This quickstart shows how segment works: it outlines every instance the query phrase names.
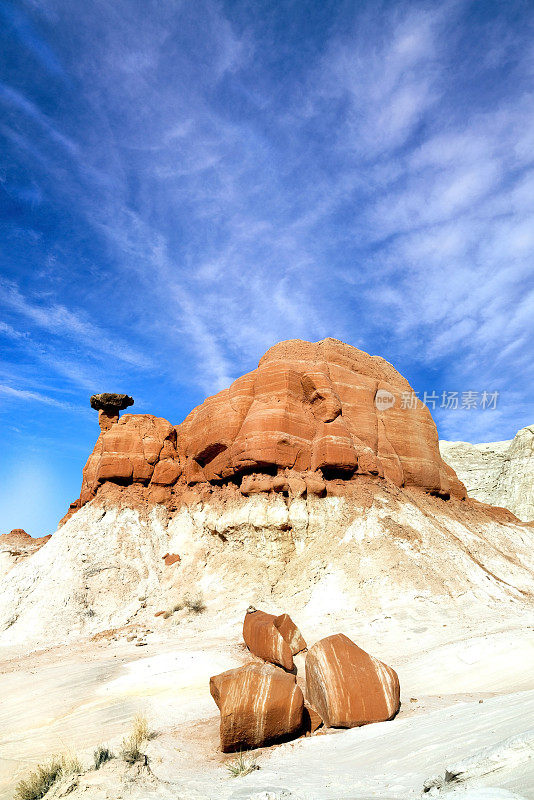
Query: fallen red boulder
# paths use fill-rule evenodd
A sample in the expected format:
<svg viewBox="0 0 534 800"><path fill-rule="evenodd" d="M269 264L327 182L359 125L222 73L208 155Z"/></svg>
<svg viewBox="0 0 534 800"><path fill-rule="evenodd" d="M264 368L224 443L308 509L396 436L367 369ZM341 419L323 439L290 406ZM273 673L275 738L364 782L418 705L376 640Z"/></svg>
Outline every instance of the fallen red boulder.
<svg viewBox="0 0 534 800"><path fill-rule="evenodd" d="M291 672L294 666L292 657L306 648L306 643L297 627L288 614L276 616L251 608L246 613L243 628L243 637L247 646L252 653L266 661L279 665Z"/></svg>
<svg viewBox="0 0 534 800"><path fill-rule="evenodd" d="M368 654L342 633L323 638L309 649L306 658L306 674L307 698L327 726L348 728L391 719L398 711L400 703L400 688L397 674L392 668Z"/></svg>
<svg viewBox="0 0 534 800"><path fill-rule="evenodd" d="M239 668L230 670L210 678L210 692L220 711L220 739L222 752L232 752L264 746L288 739L301 733L303 724L304 699L301 689L297 686L295 678L272 664L250 663Z"/></svg>

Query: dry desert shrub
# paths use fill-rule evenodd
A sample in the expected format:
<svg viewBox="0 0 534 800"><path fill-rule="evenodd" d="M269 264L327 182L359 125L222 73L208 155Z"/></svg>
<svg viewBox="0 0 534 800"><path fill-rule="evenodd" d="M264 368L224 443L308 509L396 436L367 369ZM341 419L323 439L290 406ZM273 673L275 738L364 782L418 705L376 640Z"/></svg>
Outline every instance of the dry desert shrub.
<svg viewBox="0 0 534 800"><path fill-rule="evenodd" d="M164 619L168 619L175 613L184 609L186 609L195 614L199 614L204 612L206 608L202 595L200 594L193 597L187 594L185 594L182 599L175 604L172 608L168 610L162 615Z"/></svg>
<svg viewBox="0 0 534 800"><path fill-rule="evenodd" d="M27 778L20 781L15 789L14 800L39 800L44 797L53 785L64 776L74 774L80 774L83 769L78 759L70 754L64 754L52 757L49 762L39 765L31 772Z"/></svg>
<svg viewBox="0 0 534 800"><path fill-rule="evenodd" d="M198 595L197 597L191 598L187 595L184 599L184 605L191 611L196 614L199 614L205 611L206 607L203 601L202 595Z"/></svg>
<svg viewBox="0 0 534 800"><path fill-rule="evenodd" d="M100 745L95 750L93 755L94 761L94 767L96 771L105 763L110 760L114 758L114 755L110 749L106 746Z"/></svg>
<svg viewBox="0 0 534 800"><path fill-rule="evenodd" d="M149 728L147 719L143 714L137 714L133 721L132 730L129 736L123 739L121 751L121 756L128 764L133 764L139 761L143 761L147 763L147 756L141 752L140 748L142 744L152 738L153 734Z"/></svg>
<svg viewBox="0 0 534 800"><path fill-rule="evenodd" d="M254 756L245 757L241 751L233 762L228 763L226 767L232 778L233 777L242 777L249 774L255 770L260 769Z"/></svg>

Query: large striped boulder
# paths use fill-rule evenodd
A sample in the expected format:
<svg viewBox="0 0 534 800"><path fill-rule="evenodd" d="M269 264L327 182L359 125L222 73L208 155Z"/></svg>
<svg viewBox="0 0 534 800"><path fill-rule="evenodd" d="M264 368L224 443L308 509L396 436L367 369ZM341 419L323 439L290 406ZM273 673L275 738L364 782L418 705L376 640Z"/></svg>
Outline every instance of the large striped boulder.
<svg viewBox="0 0 534 800"><path fill-rule="evenodd" d="M303 728L304 700L302 692L297 684L294 676L271 664L249 663L239 668L230 670L210 678L210 692L220 711L220 739L222 752L232 752L269 745L292 737L301 733Z"/></svg>
<svg viewBox="0 0 534 800"><path fill-rule="evenodd" d="M397 673L392 668L365 652L342 633L323 638L309 649L306 658L306 674L307 700L319 714L327 726L349 728L390 719L397 713L400 703L400 689Z"/></svg>

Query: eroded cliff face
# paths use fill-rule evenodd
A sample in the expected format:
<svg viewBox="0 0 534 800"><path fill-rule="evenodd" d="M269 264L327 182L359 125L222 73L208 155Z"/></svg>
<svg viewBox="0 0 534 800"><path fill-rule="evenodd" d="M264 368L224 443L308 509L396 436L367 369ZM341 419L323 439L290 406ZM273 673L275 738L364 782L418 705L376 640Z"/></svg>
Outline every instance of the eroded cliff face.
<svg viewBox="0 0 534 800"><path fill-rule="evenodd" d="M208 399L189 414L182 424L175 427L165 420L148 415L126 415L101 434L84 470L81 496L71 508L71 514L98 494L113 492L132 503L143 501L177 509L191 486L201 496L209 495L214 489L232 483L243 495L274 492L293 497L312 495L337 495L350 490L349 484L363 476L372 476L399 486L413 486L442 497L465 497L465 489L451 468L440 457L436 427L428 410L422 403L407 408L402 396L412 394L410 384L384 359L372 356L332 338L315 343L298 340L285 341L271 348L260 361L257 369L236 380L229 388Z"/></svg>
<svg viewBox="0 0 534 800"><path fill-rule="evenodd" d="M363 623L405 608L413 620L430 625L438 607L459 623L460 617L483 617L490 605L503 614L531 612L534 593L533 528L481 504L430 496L421 489L401 489L381 479L363 476L351 483L352 495L290 498L277 494L244 497L234 485L220 487L204 500L194 494L172 513L164 505L120 508L111 496L97 497L75 514L33 555L11 569L0 585L0 646L43 646L133 624L162 629L183 618L165 620L160 614L188 594L201 594L206 610L201 616L206 625L218 626L233 616L242 620L246 608L291 609L305 623L342 613ZM174 561L165 557L170 553L180 556Z"/></svg>
<svg viewBox="0 0 534 800"><path fill-rule="evenodd" d="M534 426L528 426L518 431L513 440L493 443L473 444L462 442L440 441L440 449L442 457L456 472L465 485L469 495L482 502L507 508L523 521L534 521Z"/></svg>
<svg viewBox="0 0 534 800"><path fill-rule="evenodd" d="M126 415L102 431L84 470L81 496L56 534L30 558L10 569L0 588L0 642L44 644L132 624L165 624L164 610L175 607L184 593L201 593L209 614L243 613L247 605L299 609L310 618L343 610L367 619L406 602L415 616L432 618L436 603L456 614L459 601L465 613L483 613L489 602L498 607L530 608L534 592L532 554L533 527L520 523L510 512L465 500L465 487L440 457L436 429L427 407L404 408L403 393L412 393L409 384L386 362L331 339L314 344L298 341L284 342L269 350L255 370L193 410L180 426L150 415Z"/></svg>

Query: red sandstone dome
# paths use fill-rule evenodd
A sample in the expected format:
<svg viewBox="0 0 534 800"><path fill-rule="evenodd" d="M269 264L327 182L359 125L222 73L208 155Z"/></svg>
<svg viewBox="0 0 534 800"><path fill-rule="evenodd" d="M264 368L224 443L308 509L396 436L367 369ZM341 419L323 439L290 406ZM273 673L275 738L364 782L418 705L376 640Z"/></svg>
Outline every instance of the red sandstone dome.
<svg viewBox="0 0 534 800"><path fill-rule="evenodd" d="M245 495L255 491L279 491L294 495L330 493L339 493L339 483L355 480L361 475L374 476L393 482L397 486L414 486L443 497L465 497L465 488L439 454L437 430L427 407L418 401L414 408L402 401L413 392L408 382L385 359L369 354L331 338L315 343L292 339L275 345L261 358L258 367L194 409L181 425L174 427L164 419L146 415L125 415L108 430L102 432L84 470L81 497L72 507L72 512L92 498L104 483L149 487L148 501L163 502L193 484L219 485L230 482L240 487Z"/></svg>

